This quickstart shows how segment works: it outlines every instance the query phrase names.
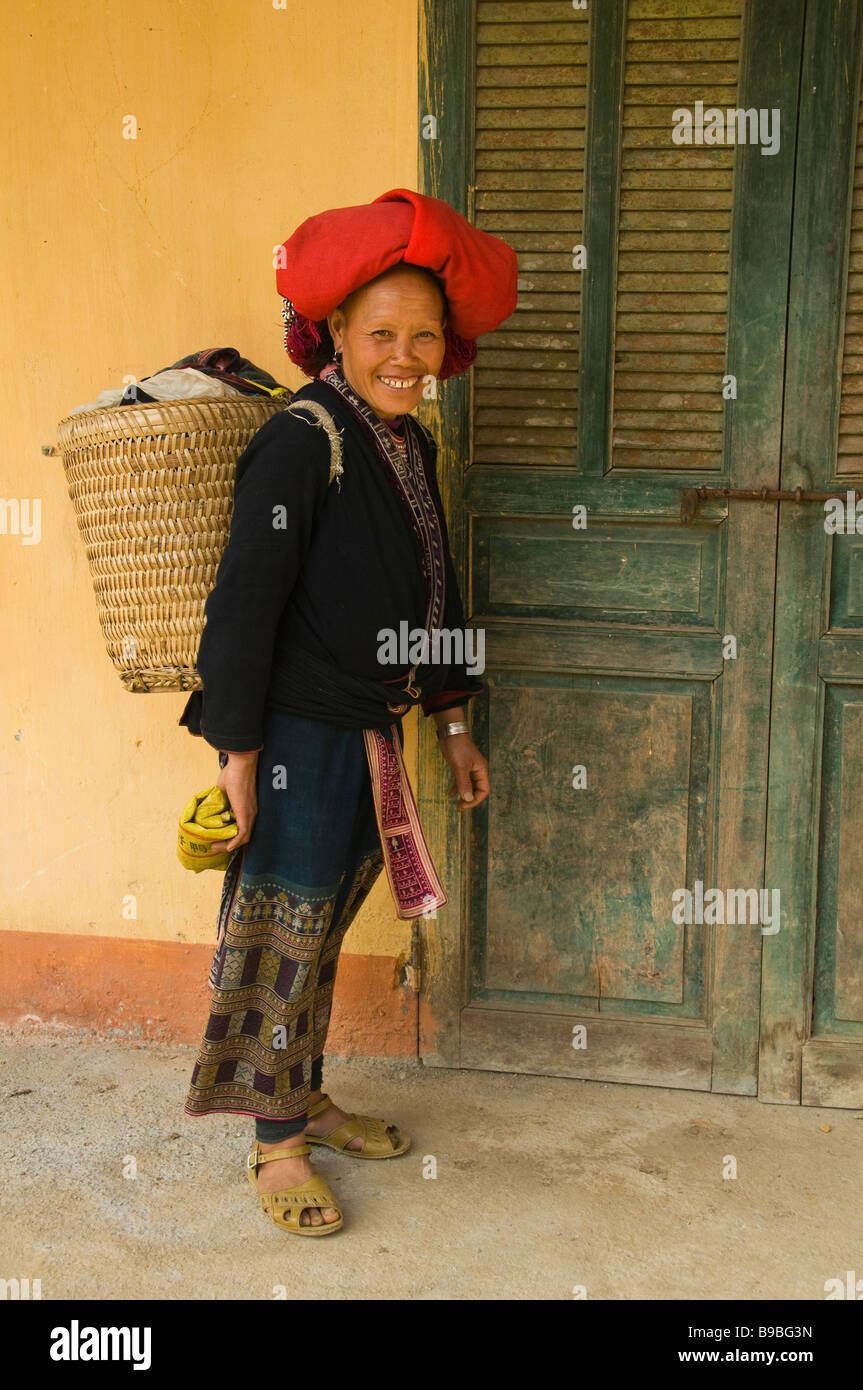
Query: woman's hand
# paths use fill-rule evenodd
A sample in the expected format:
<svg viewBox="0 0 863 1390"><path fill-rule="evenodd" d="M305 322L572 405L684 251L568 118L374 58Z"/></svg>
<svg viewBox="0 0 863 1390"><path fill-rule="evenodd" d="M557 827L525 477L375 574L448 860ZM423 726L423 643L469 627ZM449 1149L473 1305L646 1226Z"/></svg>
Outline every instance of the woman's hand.
<svg viewBox="0 0 863 1390"><path fill-rule="evenodd" d="M257 777L258 751L249 753L229 753L226 765L221 769L216 785L225 792L237 823L238 833L232 840L217 842L211 846L209 852L224 853L248 843L258 811L256 783Z"/></svg>
<svg viewBox="0 0 863 1390"><path fill-rule="evenodd" d="M490 793L488 764L468 733L447 735L440 739L440 746L443 757L454 773L454 781L449 790L450 797L459 796L458 810L463 811L474 810Z"/></svg>

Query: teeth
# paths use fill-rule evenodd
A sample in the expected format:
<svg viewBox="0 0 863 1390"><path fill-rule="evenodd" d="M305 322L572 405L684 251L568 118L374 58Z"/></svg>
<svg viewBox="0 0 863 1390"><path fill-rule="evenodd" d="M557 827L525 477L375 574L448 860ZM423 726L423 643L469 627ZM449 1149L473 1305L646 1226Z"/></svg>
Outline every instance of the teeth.
<svg viewBox="0 0 863 1390"><path fill-rule="evenodd" d="M381 381L386 385L400 389L408 389L416 384L418 378L402 379L386 378L380 377Z"/></svg>

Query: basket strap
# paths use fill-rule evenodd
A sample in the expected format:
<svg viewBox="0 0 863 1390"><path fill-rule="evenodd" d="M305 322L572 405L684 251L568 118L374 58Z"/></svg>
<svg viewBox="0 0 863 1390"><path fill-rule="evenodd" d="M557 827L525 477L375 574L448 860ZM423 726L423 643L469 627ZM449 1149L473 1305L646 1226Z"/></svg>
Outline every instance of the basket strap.
<svg viewBox="0 0 863 1390"><path fill-rule="evenodd" d="M333 417L327 409L317 401L301 401L288 406L285 413L293 413L298 415L302 412L308 412L313 418L310 423L325 429L330 441L331 455L329 484L336 478L340 490L340 477L343 473L343 448L342 435Z"/></svg>

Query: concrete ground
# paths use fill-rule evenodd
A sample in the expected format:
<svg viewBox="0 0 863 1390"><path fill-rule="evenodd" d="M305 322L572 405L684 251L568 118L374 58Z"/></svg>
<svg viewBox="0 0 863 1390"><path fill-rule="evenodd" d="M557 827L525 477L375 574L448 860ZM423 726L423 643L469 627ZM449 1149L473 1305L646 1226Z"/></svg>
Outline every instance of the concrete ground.
<svg viewBox="0 0 863 1390"><path fill-rule="evenodd" d="M861 1168L863 1118L854 1112L765 1105L746 1098L510 1074L429 1069L412 1062L327 1060L324 1087L343 1108L393 1118L414 1137L412 1151L394 1161L362 1162L322 1149L314 1160L344 1204L345 1228L324 1240L305 1240L278 1230L259 1210L243 1171L254 1121L241 1116L189 1119L182 1110L194 1049L102 1040L86 1034L33 1031L26 1024L0 1035L0 1278L41 1278L43 1299L272 1299L281 1285L289 1299L571 1300L580 1287L590 1300L825 1299L824 1281L863 1271ZM737 1161L737 1178L723 1178L729 1155ZM434 1158L438 1176L424 1177Z"/></svg>

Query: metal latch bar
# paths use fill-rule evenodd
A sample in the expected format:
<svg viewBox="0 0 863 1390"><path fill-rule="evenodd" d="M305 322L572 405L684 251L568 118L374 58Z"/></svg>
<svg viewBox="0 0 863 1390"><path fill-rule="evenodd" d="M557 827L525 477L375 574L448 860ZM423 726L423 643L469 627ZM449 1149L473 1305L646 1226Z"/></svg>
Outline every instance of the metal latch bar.
<svg viewBox="0 0 863 1390"><path fill-rule="evenodd" d="M847 491L842 493L806 490L799 487L792 490L786 490L763 487L750 489L730 488L715 488L703 486L684 489L681 494L680 519L685 526L693 521L700 502L715 498L725 498L737 500L749 500L766 502L787 501L798 503L808 501L847 500Z"/></svg>

